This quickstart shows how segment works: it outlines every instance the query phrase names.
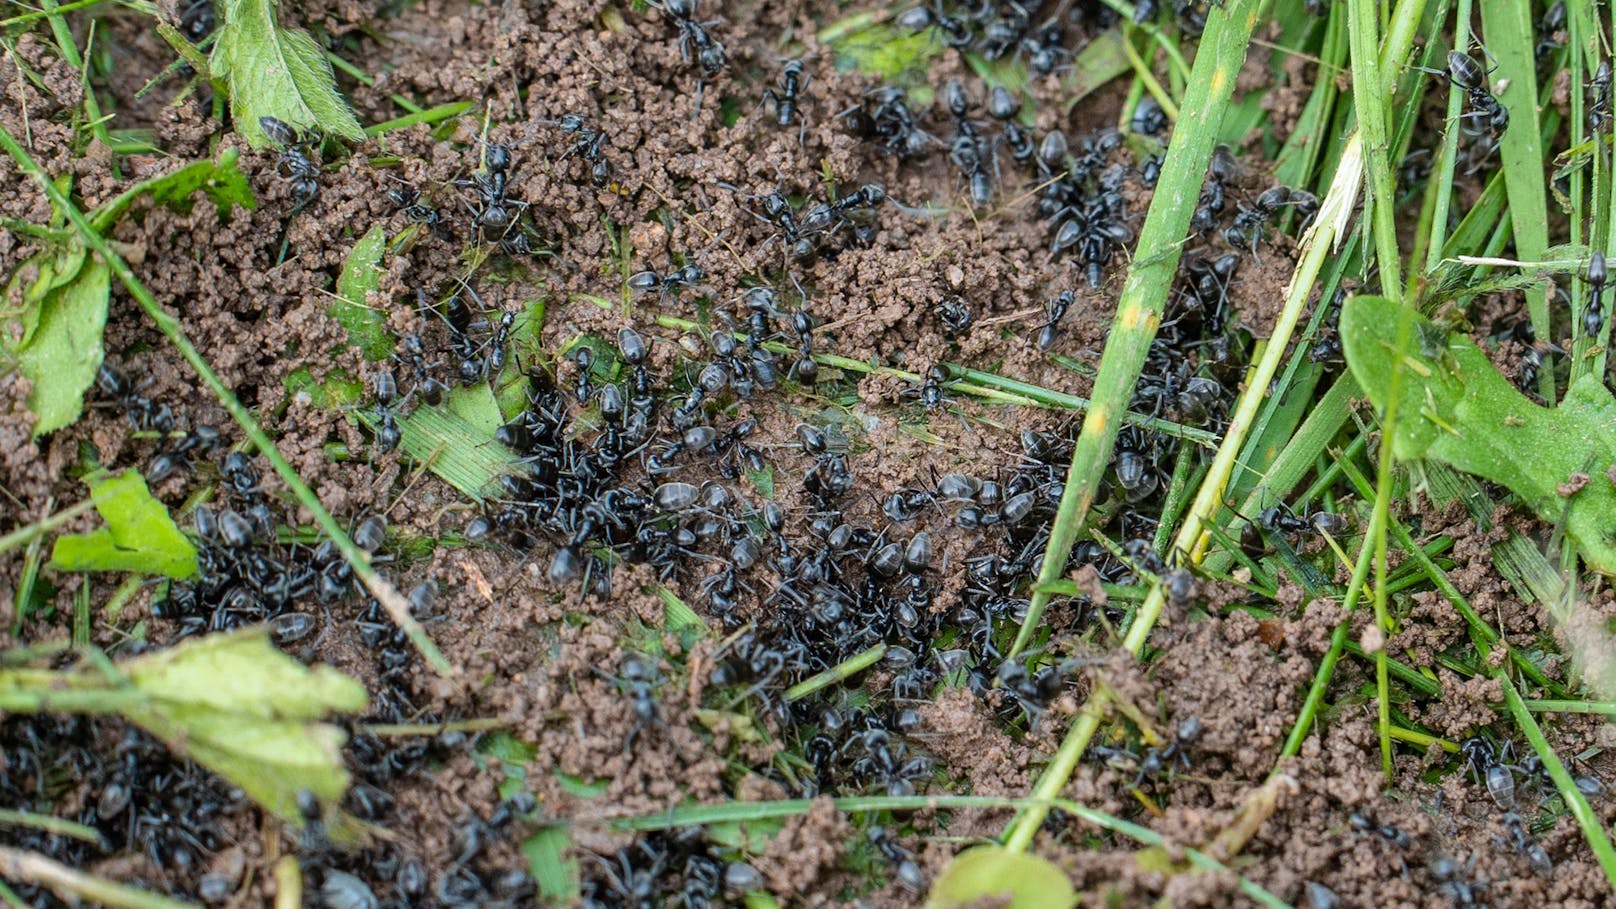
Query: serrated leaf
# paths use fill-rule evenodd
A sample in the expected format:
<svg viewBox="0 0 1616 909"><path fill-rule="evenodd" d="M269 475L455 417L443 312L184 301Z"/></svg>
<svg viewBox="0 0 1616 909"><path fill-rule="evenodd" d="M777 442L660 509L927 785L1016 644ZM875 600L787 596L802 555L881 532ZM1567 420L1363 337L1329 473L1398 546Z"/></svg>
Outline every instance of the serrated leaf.
<svg viewBox="0 0 1616 909"><path fill-rule="evenodd" d="M956 856L933 884L927 904L930 909L947 909L976 904L987 898L1010 901L993 903L1013 909L1056 909L1076 905L1077 894L1065 873L1046 860L1034 855L1011 851L994 843L968 849Z"/></svg>
<svg viewBox="0 0 1616 909"><path fill-rule="evenodd" d="M252 211L256 206L256 199L246 177L238 170L239 149L226 149L217 162L197 161L165 175L140 182L89 213L92 229L103 234L125 214L134 200L145 194L150 194L156 203L183 213L190 211L192 196L198 192L204 193L214 204L221 219L227 215L233 204Z"/></svg>
<svg viewBox="0 0 1616 909"><path fill-rule="evenodd" d="M1349 368L1378 409L1389 402L1389 379L1398 368L1402 372L1392 453L1401 460L1431 459L1506 486L1544 521L1564 528L1579 545L1590 566L1606 574L1616 574L1616 548L1611 541L1616 528L1616 484L1606 472L1616 465L1616 400L1597 377L1587 373L1573 382L1560 406L1552 409L1534 404L1501 375L1467 334L1450 334L1416 313L1404 313L1401 303L1381 297L1358 296L1343 305L1340 332ZM1408 320L1407 343L1399 350L1400 319ZM1574 475L1587 477L1580 485L1572 482Z"/></svg>
<svg viewBox="0 0 1616 909"><path fill-rule="evenodd" d="M36 417L34 438L75 423L82 411L85 392L93 383L103 359L102 337L107 317L111 270L99 260L89 257L82 259L80 269L64 281L65 269L52 275L53 284L38 303L36 327L14 351L18 368L33 383L27 404ZM27 314L23 315L25 325L32 321Z"/></svg>
<svg viewBox="0 0 1616 909"><path fill-rule="evenodd" d="M90 479L91 495L96 509L108 525L86 534L63 535L56 540L51 562L52 567L66 571L127 571L155 574L181 579L196 575L198 554L191 542L177 527L163 504L151 495L139 471L129 470L113 475L99 475Z"/></svg>
<svg viewBox="0 0 1616 909"><path fill-rule="evenodd" d="M387 359L393 353L393 338L388 330L385 315L367 304L368 294L378 289L381 271L379 264L387 242L385 227L377 223L356 242L347 259L337 283L337 297L330 306L330 314L346 329L349 345L358 348L366 359L376 361Z"/></svg>
<svg viewBox="0 0 1616 909"><path fill-rule="evenodd" d="M214 73L228 81L232 117L238 130L254 147L267 147L273 144L260 125L260 117L274 117L301 131L310 130L359 142L364 138L360 124L336 88L332 69L314 39L304 30L278 26L274 0L225 0L220 11L223 21L209 62Z"/></svg>
<svg viewBox="0 0 1616 909"><path fill-rule="evenodd" d="M363 685L328 667L306 667L274 648L264 627L235 633L193 638L173 648L137 657L120 666L145 699L122 711L127 718L242 788L259 804L295 825L304 823L296 802L301 791L313 793L332 818L350 779L340 755L345 735L332 725L312 721L334 712L363 712L368 701Z"/></svg>

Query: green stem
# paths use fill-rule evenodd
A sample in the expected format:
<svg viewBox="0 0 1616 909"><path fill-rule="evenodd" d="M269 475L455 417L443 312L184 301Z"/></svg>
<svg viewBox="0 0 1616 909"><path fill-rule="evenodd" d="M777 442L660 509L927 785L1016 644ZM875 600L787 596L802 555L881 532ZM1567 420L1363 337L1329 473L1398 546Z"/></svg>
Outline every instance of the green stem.
<svg viewBox="0 0 1616 909"><path fill-rule="evenodd" d="M1402 292L1401 263L1398 251L1394 183L1389 158L1387 99L1390 93L1385 87L1390 80L1382 77L1379 53L1379 4L1374 0L1348 0L1350 58L1352 62L1353 102L1362 139L1370 192L1369 206L1382 292L1389 297ZM1392 56L1392 66L1401 62Z"/></svg>
<svg viewBox="0 0 1616 909"><path fill-rule="evenodd" d="M1511 679L1501 672L1497 676L1502 686L1506 704L1558 789L1565 803L1581 827L1590 847L1612 887L1616 889L1616 853L1606 833L1602 819L1594 812L1554 750L1549 744Z"/></svg>
<svg viewBox="0 0 1616 909"><path fill-rule="evenodd" d="M94 501L87 499L53 515L48 516L40 521L20 528L0 537L0 554L16 546L25 544L42 535L86 513L94 508Z"/></svg>
<svg viewBox="0 0 1616 909"><path fill-rule="evenodd" d="M827 686L846 680L878 662L887 653L887 645L882 643L867 649L789 688L783 696L788 703L802 699Z"/></svg>
<svg viewBox="0 0 1616 909"><path fill-rule="evenodd" d="M463 101L447 103L368 127L365 131L368 136L378 136L390 131L406 128L419 124L433 124L459 116L475 106L473 102Z"/></svg>
<svg viewBox="0 0 1616 909"><path fill-rule="evenodd" d="M210 389L281 478L296 499L313 515L315 521L333 542L358 577L434 670L443 675L453 675L454 669L434 645L418 621L411 615L408 601L371 565L368 555L361 551L282 455L265 432L189 341L181 325L157 300L106 241L90 227L83 213L54 183L4 126L0 126L0 142L23 170L37 182L60 212L71 222L91 249L98 253L164 335Z"/></svg>
<svg viewBox="0 0 1616 909"><path fill-rule="evenodd" d="M1261 4L1255 0L1235 0L1214 10L1197 53L1183 107L1198 114L1182 121L1174 131L1120 299L1095 382L1095 394L1078 437L1038 580L1041 585L1061 577L1071 550L1086 521L1112 455L1121 420L1163 316L1169 290L1180 260L1183 244L1218 137L1219 128L1245 58ZM1013 657L1027 647L1049 602L1049 594L1035 592L1009 655Z"/></svg>
<svg viewBox="0 0 1616 909"><path fill-rule="evenodd" d="M1527 709L1537 712L1609 715L1616 716L1616 702L1602 702L1567 700L1537 699L1524 699L1523 703Z"/></svg>
<svg viewBox="0 0 1616 909"><path fill-rule="evenodd" d="M72 904L81 901L124 909L194 909L194 905L83 873L36 853L0 846L0 876L47 887Z"/></svg>
<svg viewBox="0 0 1616 909"><path fill-rule="evenodd" d="M1436 196L1433 216L1431 222L1426 270L1427 274L1434 273L1441 262L1448 231L1460 132L1460 120L1465 94L1457 83L1451 83L1446 112L1446 120L1441 157L1431 178L1435 187ZM1454 32L1454 47L1467 47L1469 43L1469 25L1471 17L1471 0L1458 0Z"/></svg>

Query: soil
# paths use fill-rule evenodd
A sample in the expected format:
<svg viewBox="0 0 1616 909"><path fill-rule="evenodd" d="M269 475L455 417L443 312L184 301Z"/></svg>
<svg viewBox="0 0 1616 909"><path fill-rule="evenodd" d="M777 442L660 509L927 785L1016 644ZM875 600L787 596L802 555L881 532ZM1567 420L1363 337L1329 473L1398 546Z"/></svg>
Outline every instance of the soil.
<svg viewBox="0 0 1616 909"><path fill-rule="evenodd" d="M691 887L700 874L742 862L782 905L917 905L903 862L936 876L963 844L1001 834L1011 809L841 813L828 798L897 791L850 767L879 724L898 755L930 761L915 790L1016 798L1027 794L1089 693L1104 684L1129 711L1103 731L1061 795L1160 832L1171 850L1210 844L1273 773L1283 775L1276 807L1221 874L1148 870L1135 843L1056 812L1034 843L1095 905L1245 905L1235 873L1300 906L1325 887L1345 906L1461 905L1443 858L1493 906L1602 906L1609 889L1572 817L1523 781L1519 808L1554 869L1544 874L1513 846L1503 813L1454 756L1400 744L1390 782L1381 774L1371 662L1344 656L1319 719L1295 759L1277 760L1336 624L1373 643L1367 611L1350 617L1285 572L1274 599L1211 578L1153 634L1145 662L1119 650L1125 608L1099 587L1135 578L1104 551L1072 563L1086 597L1056 599L1036 661L1049 686L1020 694L996 658L1015 629L1015 597L1002 597L988 645L971 637L969 617L985 609L968 568L985 554L1041 553L1053 499L1022 527L962 527L959 504L928 500L901 523L882 510L893 492L934 490L947 473L1058 483L1078 424L1071 413L977 402L943 384L940 399L877 366L918 374L944 361L1086 396L1114 314L1125 252L1101 269L1098 288L1075 256L1055 256L1027 174L1007 159L991 201L976 207L946 150L900 162L851 133L840 115L882 81L842 67L815 33L850 12L831 2L737 4L702 12L728 52L729 68L700 86L668 14L603 2L366 4L309 0L283 8L375 78L339 81L366 125L400 116L394 95L424 107L473 101L463 118L390 131L353 149L324 145L317 197L299 212L275 151L255 151L211 116L210 90L177 71L147 20L122 9L95 16L95 38L119 75L94 87L121 129L148 129L158 155L77 154L71 116L85 89L41 29L20 35L9 53L0 121L88 209L142 178L237 148L259 205L220 216L206 203L181 213L142 200L108 237L331 512L345 523L386 515L388 573L402 591L429 581L438 592L425 626L458 673L442 679L378 626L375 607L357 593L274 608L314 614L318 629L287 651L362 679L374 699L365 723L477 723L472 730L383 738L355 721L345 753L380 834L362 850L337 851L262 814L240 794L115 721L0 716L0 804L76 820L103 831L98 845L0 825L0 844L44 852L79 868L203 903L270 905L278 855L300 856L310 905L336 905L346 871L388 905L535 905L523 841L560 824L594 904L628 906L636 883L721 904L737 894ZM416 303L452 295L468 275L485 304L471 333L486 351L501 309L542 300L543 324L518 357L568 390L581 380L571 348L631 326L652 342L659 438L620 469L622 488L655 490L645 459L679 437L672 420L714 349L706 333L667 327L659 316L745 330L744 289L770 282L784 300L777 338L795 346L789 313L812 311L815 350L864 364L710 403L706 416L721 433L756 418L748 443L772 470L772 486L719 472L718 458L685 458L676 480L724 483L760 534L765 501L781 506L784 545L805 561L830 547L816 518L873 530L852 582L883 543L931 535L918 640L887 615L885 640L932 666L965 651L969 672L931 674L919 697L895 691L917 675L895 654L845 683L787 705L785 687L863 648L828 644L780 677L763 677L751 655L789 644L789 577L777 567L745 573L729 609L717 603L729 550L703 542L674 565L619 564L606 591L551 577L561 538L500 525L486 542L467 544L467 524L513 506L471 500L402 454L377 449L370 390L385 367L409 389L409 362L367 363L329 313L333 283L356 239L375 223L410 239L387 252L374 305L395 334L418 333L446 382L459 359L448 320ZM118 402L94 393L80 422L33 442L24 379L0 377L0 519L22 527L84 497L85 466L146 468L164 444L134 430ZM105 337L106 357L184 429L210 425L241 442L228 414L116 283ZM1267 336L1294 264L1292 237L1273 231L1227 284L1233 359L1216 362L1190 335L1204 319L1181 313L1182 356L1223 380L1226 410L1255 337ZM1423 540L1451 537L1454 584L1514 644L1533 652L1556 632L1491 565L1499 531L1483 532L1458 508L1422 513ZM805 208L828 198L827 174L840 198L871 182L886 192L867 246L838 233L814 261L785 266L786 244L744 198L780 191ZM1406 723L1451 740L1506 737L1497 683L1453 665L1435 675L1442 694L1397 705ZM475 174L487 142L514 153L506 192L543 256L493 253L469 274ZM43 605L15 602L24 562L13 551L0 557L0 619L25 645L67 638L81 585L101 603L123 579L59 574ZM229 492L221 452L152 486L189 528L198 492L226 508L268 500L288 529L312 525L259 457L260 492ZM627 833L607 822L701 804L815 798L808 813L744 831ZM193 630L162 603L174 590L146 583L116 614L97 614L89 638L115 656L171 645ZM1120 122L1126 94L1108 85L1067 111L1060 74L1030 80L1026 102L1037 136L1059 127L1077 145ZM1410 665L1430 666L1469 638L1441 595L1414 592L1387 648ZM1550 743L1581 774L1610 780L1610 729L1595 717L1543 716ZM1260 92L1281 139L1305 103L1315 67L1292 56L1278 85L1255 61L1241 75L1242 92ZM830 507L807 479L827 461L798 440L801 423L826 428L857 484ZM803 60L802 131L755 101L789 55ZM52 224L46 197L7 160L0 163L0 216ZM1116 508L1105 533L1118 542L1152 536L1161 493ZM704 271L694 292L629 294L627 277L693 264ZM338 407L288 385L299 373L364 381L363 400ZM1126 147L1104 159L1123 168L1128 228L1136 232L1151 194ZM603 187L558 121L585 116L612 171ZM387 196L407 181L450 222L443 236L416 222ZM665 628L661 585L693 607L711 633L694 640ZM979 102L986 86L951 50L933 58L925 84L961 77ZM1139 762L1194 721L1181 761L1151 775ZM1048 301L1066 288L1075 296L1048 351L1037 343ZM9 274L40 246L29 236L0 232L0 270ZM1270 182L1255 155L1227 193L1246 205ZM1489 301L1477 333L1518 316L1514 297ZM945 140L954 128L939 94L919 123ZM958 298L973 314L967 330L946 326L939 307ZM815 737L832 743L835 770L814 781ZM410 893L397 869L416 860L427 870L425 893ZM314 560L312 544L263 545L274 559ZM1153 468L1171 472L1176 442L1152 438ZM1240 252L1212 232L1188 258ZM131 804L111 812L107 789L134 781ZM1091 19L1066 29L1076 47L1105 27ZM871 825L893 831L897 853L872 847ZM631 653L650 675L642 694L624 668ZM1515 365L1529 348L1507 339L1495 355ZM45 890L23 885L29 904L63 905ZM1027 432L1053 438L1053 455L1029 450ZM1565 684L1571 666L1549 655L1546 671ZM1608 822L1616 805L1601 793L1593 806ZM70 19L82 44L90 19Z"/></svg>

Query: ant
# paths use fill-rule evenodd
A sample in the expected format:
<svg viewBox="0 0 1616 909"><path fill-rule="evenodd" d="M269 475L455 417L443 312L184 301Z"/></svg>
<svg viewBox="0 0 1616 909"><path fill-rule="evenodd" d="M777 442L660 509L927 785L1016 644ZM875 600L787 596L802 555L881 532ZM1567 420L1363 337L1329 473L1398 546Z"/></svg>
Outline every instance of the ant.
<svg viewBox="0 0 1616 909"><path fill-rule="evenodd" d="M704 279L706 273L696 264L689 264L665 274L650 269L631 275L626 282L628 288L635 297L653 290L658 290L659 298L664 298L670 293L677 298L683 290L694 288Z"/></svg>
<svg viewBox="0 0 1616 909"><path fill-rule="evenodd" d="M288 124L274 117L264 116L259 119L260 127L268 138L280 147L280 157L276 168L283 171L291 181L291 191L296 204L292 210L293 214L299 212L317 197L319 190L318 182L319 168L309 156L318 140L313 133L303 134Z"/></svg>
<svg viewBox="0 0 1616 909"><path fill-rule="evenodd" d="M780 126L787 128L798 113L799 101L802 89L808 80L802 60L794 59L785 63L782 69L778 90L771 88L765 90L763 94L763 102L772 104ZM799 145L805 140L806 118L799 117Z"/></svg>
<svg viewBox="0 0 1616 909"><path fill-rule="evenodd" d="M797 339L799 357L791 370L791 375L799 382L805 384L813 384L818 376L818 364L813 357L814 340L813 335L815 324L812 315L805 310L799 310L792 316L792 329Z"/></svg>
<svg viewBox="0 0 1616 909"><path fill-rule="evenodd" d="M1492 67L1484 69L1482 64L1467 53L1454 50L1449 53L1447 60L1448 67L1446 72L1423 70L1438 75L1445 75L1453 85L1466 91L1472 111L1460 118L1480 121L1495 134L1500 134L1507 129L1509 121L1508 111L1490 91L1488 76L1498 68L1495 62ZM1492 59L1483 47L1482 52Z"/></svg>
<svg viewBox="0 0 1616 909"><path fill-rule="evenodd" d="M1597 338L1604 324L1604 318L1602 297L1608 275L1605 257L1602 252L1596 250L1592 253L1587 267L1585 279L1590 291L1590 298L1582 313L1584 332L1591 339Z"/></svg>
<svg viewBox="0 0 1616 909"><path fill-rule="evenodd" d="M397 209L403 212L409 221L426 225L441 239L447 240L453 237L447 226L447 221L436 208L421 202L421 194L415 185L406 181L400 181L400 185L388 190L388 198Z"/></svg>
<svg viewBox="0 0 1616 909"><path fill-rule="evenodd" d="M1257 253L1257 247L1263 238L1265 227L1282 208L1294 205L1306 220L1317 210L1318 202L1316 196L1304 190L1294 190L1283 185L1274 185L1260 194L1253 206L1239 205L1239 211L1230 227L1223 230L1223 237L1232 247L1248 246L1254 257Z"/></svg>
<svg viewBox="0 0 1616 909"><path fill-rule="evenodd" d="M937 304L935 310L939 318L943 323L948 334L952 336L964 335L973 324L974 316L966 301L958 295L951 295Z"/></svg>
<svg viewBox="0 0 1616 909"><path fill-rule="evenodd" d="M1612 68L1609 60L1602 60L1589 83L1588 92L1590 96L1589 103L1588 120L1591 130L1598 132L1611 118L1612 74Z"/></svg>
<svg viewBox="0 0 1616 909"><path fill-rule="evenodd" d="M699 22L694 18L698 0L661 0L649 4L663 10L679 27L679 46L682 58L687 64L690 60L690 48L693 44L705 79L715 78L727 65L727 56L723 44L712 37L706 29L718 20ZM701 84L698 83L697 106L700 104Z"/></svg>
<svg viewBox="0 0 1616 909"><path fill-rule="evenodd" d="M576 137L571 146L559 158L563 161L577 153L591 164L591 179L595 186L603 187L609 182L612 172L610 162L606 160L601 151L606 132L592 127L584 115L575 113L563 115L558 121L540 121L549 125L557 126L562 132Z"/></svg>
<svg viewBox="0 0 1616 909"><path fill-rule="evenodd" d="M383 370L377 374L374 380L374 388L377 420L375 432L377 449L382 455L395 451L403 438L391 406L397 398L397 380L392 370Z"/></svg>
<svg viewBox="0 0 1616 909"><path fill-rule="evenodd" d="M1054 345L1058 332L1058 325L1075 301L1075 293L1070 290L1066 290L1045 303L1045 322L1038 334L1037 343L1040 351L1047 351Z"/></svg>
<svg viewBox="0 0 1616 909"><path fill-rule="evenodd" d="M904 395L917 397L929 412L945 405L949 399L945 393L945 387L952 377L949 369L945 366L935 363L927 368L919 387L904 391Z"/></svg>
<svg viewBox="0 0 1616 909"><path fill-rule="evenodd" d="M483 169L470 177L455 181L458 186L475 189L479 197L477 205L471 206L477 227L485 235L497 232L504 240L504 234L510 231L527 207L528 202L507 198L509 171L512 164L512 152L508 146L498 143L485 144L482 160Z"/></svg>

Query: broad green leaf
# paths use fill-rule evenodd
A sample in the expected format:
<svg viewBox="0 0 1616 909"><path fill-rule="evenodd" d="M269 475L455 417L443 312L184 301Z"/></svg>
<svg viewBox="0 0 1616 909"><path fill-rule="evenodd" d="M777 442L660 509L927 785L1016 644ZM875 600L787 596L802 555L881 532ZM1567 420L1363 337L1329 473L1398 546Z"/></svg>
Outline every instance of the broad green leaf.
<svg viewBox="0 0 1616 909"><path fill-rule="evenodd" d="M337 296L330 305L330 313L346 330L350 346L358 347L366 359L376 361L387 359L393 352L393 339L387 328L385 315L367 304L368 294L378 289L381 271L379 264L387 241L385 227L377 223L356 242L347 259L337 283Z"/></svg>
<svg viewBox="0 0 1616 909"><path fill-rule="evenodd" d="M64 535L56 540L51 562L52 567L66 571L127 571L155 574L181 579L195 575L197 553L191 542L177 527L163 504L151 496L142 475L137 470L127 470L115 475L98 475L90 479L92 500L107 526L85 534Z"/></svg>
<svg viewBox="0 0 1616 909"><path fill-rule="evenodd" d="M492 392L485 384L455 389L449 394L443 407L419 406L406 418L399 420L402 450L413 458L427 465L430 471L465 494L478 499L495 494L498 478L512 471L517 463L517 455L489 439L503 423ZM359 420L374 429L376 415L368 409L357 412Z"/></svg>
<svg viewBox="0 0 1616 909"><path fill-rule="evenodd" d="M247 179L237 167L239 149L226 149L217 162L197 161L165 175L140 182L89 213L92 228L103 234L125 214L136 198L149 193L155 202L181 212L189 212L194 193L202 192L214 203L221 220L233 204L249 210L256 208L256 200Z"/></svg>
<svg viewBox="0 0 1616 909"><path fill-rule="evenodd" d="M149 697L197 709L261 719L313 719L331 712L355 712L363 709L368 701L364 687L331 667L305 667L273 647L266 633L211 635L196 639L188 646L154 652L125 662L124 669L129 678Z"/></svg>
<svg viewBox="0 0 1616 909"><path fill-rule="evenodd" d="M835 67L841 71L855 70L892 82L902 82L911 88L914 104L924 106L930 103L934 91L925 83L925 73L930 60L947 47L939 32L930 28L917 32L902 30L889 23L877 21L867 13L858 13L821 31L821 42L833 48Z"/></svg>
<svg viewBox="0 0 1616 909"><path fill-rule="evenodd" d="M1450 334L1418 314L1404 314L1398 301L1359 295L1343 305L1340 331L1349 367L1377 408L1385 409L1389 398L1389 379L1399 365L1402 371L1393 453L1401 460L1433 459L1508 487L1545 522L1563 527L1578 544L1591 567L1606 574L1616 574L1616 484L1607 473L1616 463L1616 401L1597 376L1584 375L1573 382L1560 406L1552 409L1534 404L1501 375L1467 334ZM1400 318L1409 320L1405 351L1399 352Z"/></svg>
<svg viewBox="0 0 1616 909"><path fill-rule="evenodd" d="M339 136L356 142L364 140L362 127L335 86L332 69L314 39L302 29L280 27L276 19L275 0L224 0L220 9L222 22L210 60L212 71L228 81L232 117L239 132L256 148L273 145L259 123L261 117L272 116L299 130Z"/></svg>
<svg viewBox="0 0 1616 909"><path fill-rule="evenodd" d="M664 629L677 635L686 647L709 632L704 621L676 593L659 585L655 589L664 604Z"/></svg>
<svg viewBox="0 0 1616 909"><path fill-rule="evenodd" d="M1037 856L1008 850L995 844L972 847L956 856L933 884L927 904L930 909L948 909L976 904L987 898L1002 900L1008 896L1009 903L997 902L993 905L1007 905L1012 909L1056 909L1076 905L1077 895L1067 876L1051 863Z"/></svg>
<svg viewBox="0 0 1616 909"><path fill-rule="evenodd" d="M325 808L328 829L339 815L336 808L350 780L340 754L345 735L333 725L313 721L332 712L356 713L365 710L368 699L363 685L328 667L307 668L273 647L264 627L236 633L193 638L173 648L137 657L121 665L131 684L147 698L122 710L125 716L180 751L231 780L263 807L295 825L304 823L297 806L299 792L311 792Z"/></svg>
<svg viewBox="0 0 1616 909"><path fill-rule="evenodd" d="M574 905L579 899L579 868L577 862L566 857L572 846L570 834L565 826L551 825L543 827L522 843L521 850L528 862L541 897L555 901L561 905Z"/></svg>
<svg viewBox="0 0 1616 909"><path fill-rule="evenodd" d="M14 349L18 369L33 383L27 404L36 417L34 432L36 438L76 422L82 411L85 391L92 385L103 358L102 337L107 317L111 270L94 257L86 257L73 277L64 279L66 262L57 260L64 269L51 274L55 283L37 304L37 324L25 343ZM25 325L31 320L25 313Z"/></svg>

